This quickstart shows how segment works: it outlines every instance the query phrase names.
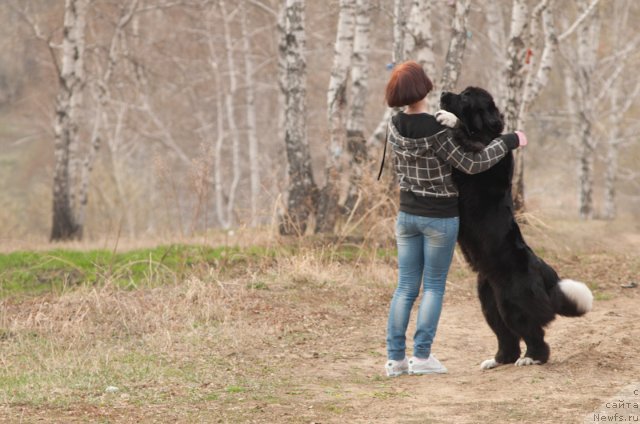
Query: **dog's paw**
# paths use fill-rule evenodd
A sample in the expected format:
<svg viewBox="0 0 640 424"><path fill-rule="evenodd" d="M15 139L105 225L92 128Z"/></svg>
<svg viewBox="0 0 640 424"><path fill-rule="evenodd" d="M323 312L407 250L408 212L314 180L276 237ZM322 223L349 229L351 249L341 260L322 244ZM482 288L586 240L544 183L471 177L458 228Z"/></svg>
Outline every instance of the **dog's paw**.
<svg viewBox="0 0 640 424"><path fill-rule="evenodd" d="M455 128L458 124L458 118L453 114L444 110L440 110L435 113L436 120L442 125L451 128Z"/></svg>
<svg viewBox="0 0 640 424"><path fill-rule="evenodd" d="M533 358L527 357L521 357L523 358L519 358L515 363L515 366L522 366L537 365L541 364L541 361L532 359Z"/></svg>
<svg viewBox="0 0 640 424"><path fill-rule="evenodd" d="M496 358L492 358L487 360L486 360L481 363L480 368L485 370L487 369L491 369L499 366L503 364L498 362L494 359Z"/></svg>

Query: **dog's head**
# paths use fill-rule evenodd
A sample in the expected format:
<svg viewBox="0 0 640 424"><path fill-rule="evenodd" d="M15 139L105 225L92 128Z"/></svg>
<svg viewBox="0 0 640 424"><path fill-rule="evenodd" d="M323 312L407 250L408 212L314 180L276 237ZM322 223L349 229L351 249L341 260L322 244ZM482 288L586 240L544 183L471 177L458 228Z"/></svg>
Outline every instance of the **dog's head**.
<svg viewBox="0 0 640 424"><path fill-rule="evenodd" d="M459 94L447 92L443 92L441 96L441 108L454 114L462 121L464 127L470 138L481 142L486 145L493 139L500 135L504 128L503 116L495 105L493 98L486 90L476 87L468 87Z"/></svg>

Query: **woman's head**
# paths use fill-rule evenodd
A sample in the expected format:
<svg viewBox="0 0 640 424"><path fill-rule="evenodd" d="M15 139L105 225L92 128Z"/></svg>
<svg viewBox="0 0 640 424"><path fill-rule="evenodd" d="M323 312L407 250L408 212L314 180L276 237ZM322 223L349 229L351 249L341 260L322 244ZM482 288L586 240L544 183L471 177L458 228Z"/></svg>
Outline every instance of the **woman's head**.
<svg viewBox="0 0 640 424"><path fill-rule="evenodd" d="M433 84L426 74L422 66L413 61L407 61L396 66L393 70L386 88L385 99L389 107L399 107L409 105L417 102L425 98L428 93L433 89Z"/></svg>

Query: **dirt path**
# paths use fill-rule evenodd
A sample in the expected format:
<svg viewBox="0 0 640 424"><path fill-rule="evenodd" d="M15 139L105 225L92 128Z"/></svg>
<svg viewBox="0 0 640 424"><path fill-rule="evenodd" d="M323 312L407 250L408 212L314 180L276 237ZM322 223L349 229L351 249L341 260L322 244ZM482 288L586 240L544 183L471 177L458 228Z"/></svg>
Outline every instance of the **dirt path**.
<svg viewBox="0 0 640 424"><path fill-rule="evenodd" d="M640 315L637 292L622 292L616 299L596 302L595 310L581 319L559 318L549 326L547 339L553 352L549 363L543 366L517 367L510 365L487 371L479 369L480 362L492 356L496 348L494 336L484 321L476 298L464 298L445 304L434 353L449 369L449 374L433 376L405 376L391 380L381 377L385 355L384 346L380 341L374 344L371 335L383 336L380 331L385 323L381 316L374 319L369 326L359 329L358 337L349 341L352 350L338 360L312 360L297 364L309 381L318 380L317 384L307 386L313 404L327 405L333 402L338 415L330 416L309 412L304 414L310 422L451 423L517 422L538 423L567 423L580 422L608 398L614 396L625 386L634 383L640 386ZM368 351L356 353L361 342ZM291 406L298 414L301 409Z"/></svg>
<svg viewBox="0 0 640 424"><path fill-rule="evenodd" d="M377 416L380 422L453 422L464 423L493 422L580 422L582 416L596 408L604 398L615 395L620 388L634 382L640 383L640 370L638 356L640 333L637 325L640 321L636 297L598 303L598 308L584 319L559 319L548 328L548 341L552 347L552 357L548 365L528 367L503 366L495 370L483 371L478 368L480 362L491 357L496 347L494 337L485 324L474 301L467 304L449 305L444 314L436 348L439 356L449 369L448 376L406 377L389 384L393 389L406 395L406 399L398 398L399 411L394 411L393 402L372 402L364 408L369 411L363 422ZM377 370L380 366L379 361L363 360L362 370Z"/></svg>

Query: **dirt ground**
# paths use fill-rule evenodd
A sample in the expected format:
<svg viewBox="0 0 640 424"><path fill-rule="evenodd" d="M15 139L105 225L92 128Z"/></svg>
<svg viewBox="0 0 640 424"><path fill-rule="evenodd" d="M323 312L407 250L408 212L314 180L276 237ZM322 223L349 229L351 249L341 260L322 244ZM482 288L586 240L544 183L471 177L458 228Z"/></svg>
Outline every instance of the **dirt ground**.
<svg viewBox="0 0 640 424"><path fill-rule="evenodd" d="M320 341L305 344L312 354L290 352L283 354L281 366L290 368L290 381L295 382L285 396L275 403L249 402L240 408L243 412L236 416L232 408L220 412L232 423L236 418L253 422L440 423L580 423L609 398L614 397L623 387L634 384L640 387L640 315L638 290L612 288L611 299L596 301L594 310L585 317L577 319L559 318L548 327L547 340L553 350L550 362L542 366L517 367L509 365L486 371L479 369L480 362L493 356L496 346L495 338L484 321L475 295L454 287L445 305L433 352L448 368L449 374L429 376L404 376L393 379L383 377L385 312L384 307L372 309L371 314L354 321L344 320L345 328L328 332Z"/></svg>
<svg viewBox="0 0 640 424"><path fill-rule="evenodd" d="M4 302L0 360L5 370L0 417L1 422L156 422L285 423L593 423L594 412L609 399L622 399L621 390L640 383L640 287L623 289L622 284L640 280L640 257L628 244L612 251L607 245L568 243L559 232L545 231L546 237L535 236L535 229L528 235L537 251L565 277L584 281L592 288L595 298L593 311L580 318L558 318L546 329L552 355L547 365L522 367L507 365L491 370L480 370L480 362L493 356L497 344L481 313L474 285L474 276L458 257L449 275L441 321L432 351L450 372L444 375L384 377L387 307L395 286L395 260L366 257L348 261L329 260L313 251L247 269L227 279L212 273L210 279L193 279L175 286L125 292L81 292L21 302ZM45 340L48 351L40 353L20 372L20 360L32 356L34 334ZM22 383L19 377L30 368L37 368L38 382ZM117 394L104 394L108 382L120 387ZM134 368L130 374L121 370L125 366ZM408 334L413 334L414 312ZM126 353L129 362L117 362ZM134 353L144 359L132 362ZM639 396L625 400L640 403Z"/></svg>

